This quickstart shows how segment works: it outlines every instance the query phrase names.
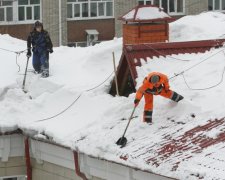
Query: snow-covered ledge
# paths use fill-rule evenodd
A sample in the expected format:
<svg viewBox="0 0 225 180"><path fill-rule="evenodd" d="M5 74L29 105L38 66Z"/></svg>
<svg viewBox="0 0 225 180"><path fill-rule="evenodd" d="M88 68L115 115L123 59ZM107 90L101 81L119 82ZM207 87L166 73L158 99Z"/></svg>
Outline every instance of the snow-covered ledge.
<svg viewBox="0 0 225 180"><path fill-rule="evenodd" d="M166 180L171 178L164 177L146 172L140 170L136 170L130 167L125 166L112 162L105 160L98 159L78 152L79 161L78 159L79 168L82 174L83 172L88 179L106 179L129 180L149 180L147 179L156 180ZM74 179L78 178L75 173L74 151L69 148L65 147L49 142L37 140L38 139L29 138L30 155L32 163L32 168L35 169L37 165L44 168L46 164L53 166L57 165L57 168L67 169L66 172L74 173ZM0 136L0 153L1 163L6 162L11 158L16 157L21 157L25 160L25 154L24 141L25 137L21 134L15 134L11 135L4 135ZM17 174L13 173L11 177L17 177L24 176L27 174ZM3 175L0 174L0 179L2 176L9 177L11 174ZM33 172L32 176L39 174ZM65 176L65 180L67 179Z"/></svg>

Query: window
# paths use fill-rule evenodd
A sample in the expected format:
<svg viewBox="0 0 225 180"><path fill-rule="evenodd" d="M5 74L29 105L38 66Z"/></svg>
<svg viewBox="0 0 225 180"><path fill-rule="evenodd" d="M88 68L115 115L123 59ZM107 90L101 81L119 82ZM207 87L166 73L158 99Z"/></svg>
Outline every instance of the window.
<svg viewBox="0 0 225 180"><path fill-rule="evenodd" d="M18 19L19 21L34 20L40 20L40 0L18 0Z"/></svg>
<svg viewBox="0 0 225 180"><path fill-rule="evenodd" d="M222 0L222 6L221 10L225 10L225 0Z"/></svg>
<svg viewBox="0 0 225 180"><path fill-rule="evenodd" d="M40 20L41 18L41 0L0 0L0 24L9 23L9 22L14 23L16 24L21 22L22 23L27 22L32 23L37 20Z"/></svg>
<svg viewBox="0 0 225 180"><path fill-rule="evenodd" d="M138 4L141 5L146 5L150 4L163 8L163 10L167 13L171 15L183 15L184 13L184 8L185 0L138 0Z"/></svg>
<svg viewBox="0 0 225 180"><path fill-rule="evenodd" d="M87 19L108 18L112 18L114 15L113 11L114 3L113 5L113 0L67 0L67 18L70 19Z"/></svg>
<svg viewBox="0 0 225 180"><path fill-rule="evenodd" d="M184 1L183 3L183 0L169 0L169 13L168 11L169 14L174 13L174 14L177 13L178 14L179 13L183 13L184 10L183 9L184 6L183 5Z"/></svg>
<svg viewBox="0 0 225 180"><path fill-rule="evenodd" d="M0 0L0 22L13 21L13 0Z"/></svg>
<svg viewBox="0 0 225 180"><path fill-rule="evenodd" d="M152 0L138 0L138 4L141 5L149 5L153 4Z"/></svg>
<svg viewBox="0 0 225 180"><path fill-rule="evenodd" d="M0 177L0 180L26 180L27 179L26 176L20 175L22 176L13 177L7 176L9 177Z"/></svg>
<svg viewBox="0 0 225 180"><path fill-rule="evenodd" d="M225 11L225 0L208 0L208 10L211 11Z"/></svg>

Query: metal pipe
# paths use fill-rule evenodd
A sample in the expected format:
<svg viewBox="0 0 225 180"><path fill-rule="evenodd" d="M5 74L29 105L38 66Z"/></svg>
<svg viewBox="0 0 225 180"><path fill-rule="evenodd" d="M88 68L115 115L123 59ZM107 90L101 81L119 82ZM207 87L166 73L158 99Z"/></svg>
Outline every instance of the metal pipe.
<svg viewBox="0 0 225 180"><path fill-rule="evenodd" d="M62 9L61 11L62 7L61 9L62 5L61 2L62 4L61 0L59 0L59 46L63 45L62 44L62 19L61 21L62 15Z"/></svg>
<svg viewBox="0 0 225 180"><path fill-rule="evenodd" d="M25 154L26 162L27 176L27 180L32 180L32 170L30 158L29 145L29 139L27 136L24 141L25 147Z"/></svg>
<svg viewBox="0 0 225 180"><path fill-rule="evenodd" d="M88 180L84 173L83 173L80 171L79 162L78 152L77 151L73 151L74 157L75 169L75 173L76 171L77 176L81 177L83 180Z"/></svg>

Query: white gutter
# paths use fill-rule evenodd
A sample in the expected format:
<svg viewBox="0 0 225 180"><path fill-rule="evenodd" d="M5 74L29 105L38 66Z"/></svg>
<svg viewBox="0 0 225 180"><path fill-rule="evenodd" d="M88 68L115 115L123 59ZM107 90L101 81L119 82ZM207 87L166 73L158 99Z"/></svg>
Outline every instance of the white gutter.
<svg viewBox="0 0 225 180"><path fill-rule="evenodd" d="M62 10L61 5L61 0L59 0L59 46L63 45L62 44L62 25L61 18L62 20L62 15L61 8Z"/></svg>

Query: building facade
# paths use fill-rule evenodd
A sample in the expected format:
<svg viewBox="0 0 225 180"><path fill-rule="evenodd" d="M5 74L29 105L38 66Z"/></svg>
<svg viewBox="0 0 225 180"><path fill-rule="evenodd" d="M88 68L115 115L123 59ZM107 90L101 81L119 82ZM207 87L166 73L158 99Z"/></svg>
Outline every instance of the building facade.
<svg viewBox="0 0 225 180"><path fill-rule="evenodd" d="M216 11L225 12L225 0L0 0L0 33L5 35L5 33L18 38L26 40L28 34L32 29L35 21L39 20L44 23L44 28L50 33L54 46L64 45L81 46L91 45L101 41L111 40L115 37L122 37L122 21L116 20L137 5L147 5L149 4L156 5L162 8L170 15L178 18L185 15L196 14L206 11Z"/></svg>

